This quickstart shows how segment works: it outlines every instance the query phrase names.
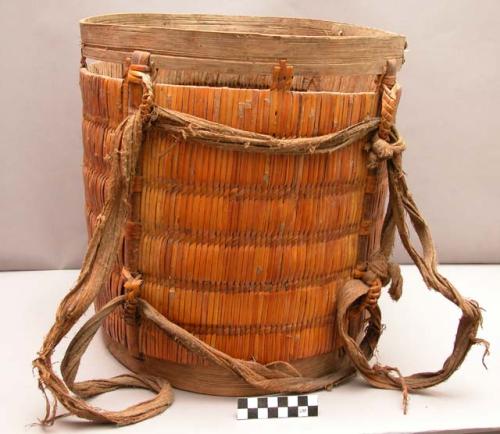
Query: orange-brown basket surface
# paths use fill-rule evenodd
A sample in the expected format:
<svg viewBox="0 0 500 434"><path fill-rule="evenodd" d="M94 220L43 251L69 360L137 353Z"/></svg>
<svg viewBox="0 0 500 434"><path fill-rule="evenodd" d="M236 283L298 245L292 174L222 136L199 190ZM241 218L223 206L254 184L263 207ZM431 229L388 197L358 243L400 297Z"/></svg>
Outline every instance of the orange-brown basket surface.
<svg viewBox="0 0 500 434"><path fill-rule="evenodd" d="M218 349L234 357L261 362L312 360L318 356L337 355L340 350L335 328L336 291L352 276L352 269L378 247L384 208L386 182L384 169L368 171L364 139L333 153L302 155L280 155L220 149L175 138L153 126L144 141L133 198L133 212L123 251L107 290L101 292L97 302L98 309L121 292L120 268L124 263L141 273L144 282L141 295L163 315ZM260 73L226 72L221 64L219 73L204 70L204 60L200 58L193 69L179 70L156 68L154 79L154 99L158 105L237 128L284 137L312 137L341 130L378 114L380 86L385 58L379 53L379 62L367 72L350 67L340 74L294 71L294 65L269 52L276 61ZM88 224L90 234L104 203L109 169L108 155L113 149L114 129L140 101L140 90L122 77L128 65L109 62L88 63L80 72L83 106L84 175ZM183 365L207 364L166 336L155 326L144 321L139 327L138 352L141 358ZM132 340L121 310L115 311L104 324L111 349L124 355ZM393 35L386 40L394 53L402 54L403 38ZM296 20L284 21L277 27L287 36ZM304 34L318 32L315 22L308 21ZM182 26L178 28L203 31L203 24ZM228 22L221 17L216 29L224 31ZM243 34L248 27L242 24L231 31ZM93 29L82 26L82 35L88 35ZM256 18L252 26L263 26Z"/></svg>

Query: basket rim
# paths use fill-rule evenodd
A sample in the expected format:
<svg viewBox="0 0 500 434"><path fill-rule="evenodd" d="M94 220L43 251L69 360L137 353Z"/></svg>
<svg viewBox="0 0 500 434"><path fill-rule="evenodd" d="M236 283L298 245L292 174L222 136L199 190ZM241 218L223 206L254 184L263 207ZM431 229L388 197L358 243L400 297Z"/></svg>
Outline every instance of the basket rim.
<svg viewBox="0 0 500 434"><path fill-rule="evenodd" d="M80 20L81 25L105 26L109 25L123 27L134 27L164 29L194 32L248 35L256 35L268 37L296 38L327 40L371 38L405 38L404 35L367 26L354 25L349 23L312 18L305 18L278 16L248 16L242 15L208 14L166 13L111 13L86 17ZM309 24L340 27L340 30L359 31L363 34L346 34L340 35L330 34L316 35L284 33L276 33L257 31L232 31L213 28L213 30L207 29L183 28L182 24L174 27L172 23L161 25L148 24L146 20L154 18L175 19L193 19L191 26L201 26L195 21L202 19L217 19L221 23L232 23L234 28L234 21L246 20L263 24L269 22L288 25L297 24ZM143 24L128 22L119 22L108 19L113 18L131 18L134 17L146 19ZM316 27L317 31L326 31L326 28Z"/></svg>
<svg viewBox="0 0 500 434"><path fill-rule="evenodd" d="M80 23L83 56L99 60L122 63L136 50L149 52L153 63L158 68L244 74L269 74L281 59L285 59L294 69L294 74L322 75L327 74L350 75L383 74L388 60L394 60L398 69L404 61L405 36L367 27L316 19L195 14L165 14L117 13L83 18Z"/></svg>

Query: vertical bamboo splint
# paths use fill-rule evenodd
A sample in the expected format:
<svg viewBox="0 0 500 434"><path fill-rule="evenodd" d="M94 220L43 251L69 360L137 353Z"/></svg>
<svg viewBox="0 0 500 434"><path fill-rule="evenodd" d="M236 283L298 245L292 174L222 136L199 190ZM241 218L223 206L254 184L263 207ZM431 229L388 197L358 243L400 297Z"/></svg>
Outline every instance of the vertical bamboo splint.
<svg viewBox="0 0 500 434"><path fill-rule="evenodd" d="M82 65L80 76L83 103L84 180L88 228L91 241L78 284L61 304L58 322L50 332L35 364L44 383L71 412L88 419L125 424L151 417L171 404L171 392L163 377L178 388L210 394L233 395L310 391L334 385L359 370L372 385L409 391L443 382L460 364L471 345L480 342L475 336L481 317L477 303L465 299L437 272L434 247L427 227L409 193L403 176L400 153L405 147L393 126L400 91L394 76L403 62L405 40L402 36L371 29L317 20L190 15L116 14L82 20ZM463 313L453 351L440 372L401 377L393 368L367 364L382 330L377 301L382 286L391 283L390 293L396 300L402 292L398 268L389 261L396 228L426 282L460 307ZM140 375L119 376L104 383L74 383L80 358L102 321L108 348L118 360ZM122 386L147 387L159 393L153 401L116 413L99 411L79 399ZM61 367L64 384L52 372L49 355L70 326L93 299L98 311L71 343ZM423 246L423 257L411 245L404 219L407 212ZM387 186L391 197L384 221Z"/></svg>

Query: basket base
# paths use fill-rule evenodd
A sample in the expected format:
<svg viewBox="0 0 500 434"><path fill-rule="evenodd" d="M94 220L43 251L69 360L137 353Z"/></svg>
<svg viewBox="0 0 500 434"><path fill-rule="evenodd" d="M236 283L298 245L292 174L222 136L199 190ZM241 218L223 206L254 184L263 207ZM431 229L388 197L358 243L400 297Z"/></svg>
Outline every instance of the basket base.
<svg viewBox="0 0 500 434"><path fill-rule="evenodd" d="M165 378L177 389L204 394L222 396L247 396L268 394L270 393L256 388L248 384L235 374L215 365L185 365L149 357L139 359L130 355L126 346L113 341L105 331L103 334L106 346L113 356L126 367L137 374L147 374ZM329 373L344 370L347 377L351 369L350 364L346 359L345 355L340 356L338 351L289 362L305 376L310 377L319 377Z"/></svg>

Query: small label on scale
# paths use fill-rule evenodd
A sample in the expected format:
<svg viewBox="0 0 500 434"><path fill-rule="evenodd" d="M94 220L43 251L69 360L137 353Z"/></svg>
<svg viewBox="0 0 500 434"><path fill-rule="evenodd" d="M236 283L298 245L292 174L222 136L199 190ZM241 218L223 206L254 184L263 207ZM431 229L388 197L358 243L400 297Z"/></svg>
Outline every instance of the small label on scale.
<svg viewBox="0 0 500 434"><path fill-rule="evenodd" d="M247 398L238 398L237 405L237 420L281 418L298 417L318 416L318 395L291 395L289 396L253 397Z"/></svg>

